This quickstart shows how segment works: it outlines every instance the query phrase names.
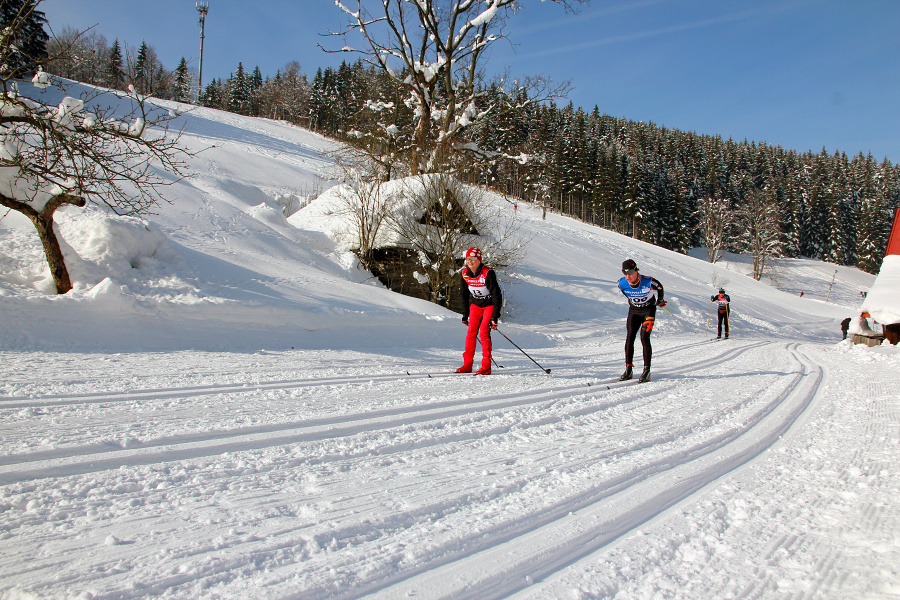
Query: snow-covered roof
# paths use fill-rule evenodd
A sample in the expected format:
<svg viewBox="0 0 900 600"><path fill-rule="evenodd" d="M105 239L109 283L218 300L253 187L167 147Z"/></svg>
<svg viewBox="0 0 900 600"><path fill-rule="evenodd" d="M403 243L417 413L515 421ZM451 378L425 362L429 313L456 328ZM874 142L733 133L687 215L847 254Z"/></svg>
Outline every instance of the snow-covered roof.
<svg viewBox="0 0 900 600"><path fill-rule="evenodd" d="M293 215L287 220L298 229L322 232L332 240L339 251L348 252L358 248L358 234L359 224L352 214L360 200L348 183L331 188ZM425 175L403 178L381 183L379 192L381 199L393 214L411 214L417 220L425 214L420 203L415 199L424 191L425 185L435 185L429 180L440 175ZM385 223L377 235L374 248L387 248L407 245L408 241L404 239L392 228Z"/></svg>
<svg viewBox="0 0 900 600"><path fill-rule="evenodd" d="M882 324L893 324L900 323L900 255L892 254L885 257L879 273L867 295L861 309L870 314L875 321Z"/></svg>

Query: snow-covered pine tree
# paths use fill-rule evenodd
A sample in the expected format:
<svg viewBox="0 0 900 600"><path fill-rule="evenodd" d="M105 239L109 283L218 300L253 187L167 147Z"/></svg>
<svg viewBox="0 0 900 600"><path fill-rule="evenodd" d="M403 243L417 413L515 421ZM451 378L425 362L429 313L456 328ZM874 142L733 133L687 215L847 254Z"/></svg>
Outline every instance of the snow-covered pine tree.
<svg viewBox="0 0 900 600"><path fill-rule="evenodd" d="M857 246L856 250L857 258L856 267L868 273L877 274L880 268L885 249L885 243L889 234L889 227L885 225L892 223L890 211L885 210L885 203L883 195L879 194L875 197L863 199L860 206L859 223L857 234Z"/></svg>
<svg viewBox="0 0 900 600"><path fill-rule="evenodd" d="M35 9L40 1L32 0L3 0L0 4L0 27L5 38L13 37L2 41L9 51L4 58L4 67L7 73L15 79L30 78L38 67L43 65L48 56L47 47L49 37L43 27L48 23L44 12Z"/></svg>
<svg viewBox="0 0 900 600"><path fill-rule="evenodd" d="M248 114L252 116L261 116L261 90L264 84L262 75L259 66L257 65L247 79L248 89L247 88L248 96Z"/></svg>
<svg viewBox="0 0 900 600"><path fill-rule="evenodd" d="M225 101L224 84L221 78L216 79L214 78L206 87L201 96L200 101L201 105L212 108L225 109Z"/></svg>
<svg viewBox="0 0 900 600"><path fill-rule="evenodd" d="M236 72L229 78L226 85L228 94L226 104L226 108L228 111L240 114L246 114L248 106L249 95L248 78L243 67L242 62L239 62Z"/></svg>
<svg viewBox="0 0 900 600"><path fill-rule="evenodd" d="M796 152L782 152L777 162L776 173L772 184L779 194L778 198L779 214L783 239L783 252L786 257L800 257L800 228L802 220L802 205L799 198L797 174L799 161Z"/></svg>
<svg viewBox="0 0 900 600"><path fill-rule="evenodd" d="M142 41L134 61L131 76L131 81L138 93L144 95L149 94L150 80L150 68L148 52L148 48L146 41Z"/></svg>
<svg viewBox="0 0 900 600"><path fill-rule="evenodd" d="M325 93L325 74L320 67L313 78L310 94L308 110L309 124L310 128L314 131L321 132L326 120L326 113L327 107Z"/></svg>
<svg viewBox="0 0 900 600"><path fill-rule="evenodd" d="M104 66L104 85L110 88L122 90L125 86L125 73L123 65L123 58L118 38L116 38L108 53Z"/></svg>
<svg viewBox="0 0 900 600"><path fill-rule="evenodd" d="M261 88L263 84L263 78L258 64L254 69L252 73L249 78L248 89L250 93L255 92Z"/></svg>
<svg viewBox="0 0 900 600"><path fill-rule="evenodd" d="M186 58L182 57L174 73L173 96L173 100L181 102L190 102L191 98L192 78L188 68Z"/></svg>
<svg viewBox="0 0 900 600"><path fill-rule="evenodd" d="M605 140L599 153L597 170L595 178L596 184L592 195L595 203L599 208L601 215L600 225L609 229L619 231L621 226L616 216L618 212L618 207L624 197L625 177L625 155L620 153L619 144L614 141Z"/></svg>

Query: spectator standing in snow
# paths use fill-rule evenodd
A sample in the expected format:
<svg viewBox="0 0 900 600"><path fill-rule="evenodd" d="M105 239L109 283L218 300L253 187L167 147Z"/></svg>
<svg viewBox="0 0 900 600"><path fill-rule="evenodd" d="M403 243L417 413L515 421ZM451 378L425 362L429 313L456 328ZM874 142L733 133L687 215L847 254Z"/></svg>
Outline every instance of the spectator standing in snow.
<svg viewBox="0 0 900 600"><path fill-rule="evenodd" d="M729 328L730 312L730 298L725 292L723 288L720 288L717 295L711 296L711 302L717 303L718 307L718 332L717 339L722 338L723 322L724 321L725 340L729 338L730 326Z"/></svg>
<svg viewBox="0 0 900 600"><path fill-rule="evenodd" d="M643 371L639 381L644 382L649 381L652 355L650 337L655 321L656 308L665 306L663 285L654 278L641 275L634 260L628 259L623 262L622 267L623 276L618 282L618 287L628 300L629 308L626 324L625 358L626 368L619 380L632 379L634 347L635 340L639 331L643 352Z"/></svg>
<svg viewBox="0 0 900 600"><path fill-rule="evenodd" d="M459 292L463 307L462 323L468 327L463 358L465 363L456 372L461 373L472 373L476 346L476 338L480 338L482 349L482 367L475 372L480 375L491 375L491 352L492 348L490 330L496 329L502 304L502 294L494 270L482 263L482 254L479 248L473 247L466 252L465 265L461 273Z"/></svg>
<svg viewBox="0 0 900 600"><path fill-rule="evenodd" d="M843 336L843 340L847 340L848 331L851 320L850 316L841 321L841 329Z"/></svg>

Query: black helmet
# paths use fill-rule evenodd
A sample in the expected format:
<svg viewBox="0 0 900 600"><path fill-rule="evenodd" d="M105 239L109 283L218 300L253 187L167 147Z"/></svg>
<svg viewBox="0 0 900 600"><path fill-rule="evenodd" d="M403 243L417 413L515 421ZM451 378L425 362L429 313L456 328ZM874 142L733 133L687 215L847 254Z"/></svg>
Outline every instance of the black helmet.
<svg viewBox="0 0 900 600"><path fill-rule="evenodd" d="M720 287L718 291L720 293L725 293L725 289Z"/></svg>
<svg viewBox="0 0 900 600"><path fill-rule="evenodd" d="M630 274L633 272L638 270L635 261L631 259L626 259L622 264L622 270L623 274Z"/></svg>

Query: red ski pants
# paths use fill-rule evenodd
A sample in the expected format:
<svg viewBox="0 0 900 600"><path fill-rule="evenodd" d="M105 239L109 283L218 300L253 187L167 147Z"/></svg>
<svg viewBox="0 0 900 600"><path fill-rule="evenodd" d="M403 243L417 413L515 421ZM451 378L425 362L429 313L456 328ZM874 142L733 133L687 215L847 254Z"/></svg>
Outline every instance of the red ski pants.
<svg viewBox="0 0 900 600"><path fill-rule="evenodd" d="M490 333L491 329L491 318L493 310L493 305L483 308L471 303L468 321L468 327L465 346L465 350L463 356L464 364L469 365L473 364L476 347L476 337L479 337L482 345L482 368L490 369L491 365L491 354L492 346Z"/></svg>

